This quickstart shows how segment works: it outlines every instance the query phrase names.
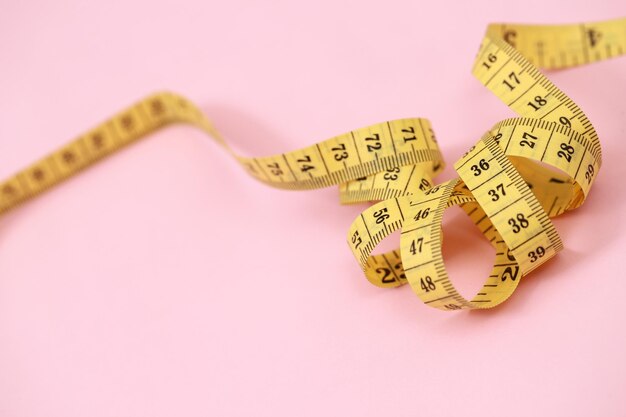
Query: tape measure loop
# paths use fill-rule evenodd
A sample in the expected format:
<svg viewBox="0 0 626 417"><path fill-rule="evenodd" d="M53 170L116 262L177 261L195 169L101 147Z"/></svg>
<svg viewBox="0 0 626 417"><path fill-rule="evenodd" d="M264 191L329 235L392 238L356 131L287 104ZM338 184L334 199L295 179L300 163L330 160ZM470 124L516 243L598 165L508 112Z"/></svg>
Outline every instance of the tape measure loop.
<svg viewBox="0 0 626 417"><path fill-rule="evenodd" d="M513 293L523 274L519 264L507 249L506 243L493 227L481 231L487 236L491 236L490 241L496 249L496 257L493 268L481 290L470 301L462 296L454 286L447 273L443 259L442 248L443 235L442 220L444 211L454 205L460 205L473 220L477 218L488 218L472 194L468 192L461 179L455 179L435 187L437 191L429 195L419 196L411 201L412 215L403 226L401 238L401 252L406 278L413 290L426 305L444 310L481 309L494 307L504 301Z"/></svg>

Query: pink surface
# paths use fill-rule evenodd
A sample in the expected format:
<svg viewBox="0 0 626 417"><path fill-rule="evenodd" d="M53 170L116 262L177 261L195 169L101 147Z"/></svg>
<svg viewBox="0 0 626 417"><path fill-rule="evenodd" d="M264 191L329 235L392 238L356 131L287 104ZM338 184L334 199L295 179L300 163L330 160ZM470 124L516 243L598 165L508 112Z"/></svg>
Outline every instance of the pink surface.
<svg viewBox="0 0 626 417"><path fill-rule="evenodd" d="M492 311L447 313L425 307L408 288L384 291L367 284L344 241L348 226L364 206L340 207L335 189L296 193L271 189L249 178L218 146L190 127L170 127L0 219L0 416L357 416L475 415L488 416L561 415L625 416L626 364L624 192L626 120L626 57L549 75L552 80L582 106L598 130L605 151L604 165L590 199L581 209L555 221L567 248L553 261L527 278L509 301ZM389 119L416 116L430 117L449 166L495 122L512 113L473 78L469 71L487 22L561 23L626 16L623 1L441 2L384 1L382 6L360 2L160 2L2 2L0 17L0 176L4 178L145 94L164 89L180 92L199 104L236 148L249 155L263 155L296 149L350 129ZM450 212L445 228L447 265L455 282L467 296L476 290L490 267L491 251L462 216ZM449 167L439 180L453 176Z"/></svg>

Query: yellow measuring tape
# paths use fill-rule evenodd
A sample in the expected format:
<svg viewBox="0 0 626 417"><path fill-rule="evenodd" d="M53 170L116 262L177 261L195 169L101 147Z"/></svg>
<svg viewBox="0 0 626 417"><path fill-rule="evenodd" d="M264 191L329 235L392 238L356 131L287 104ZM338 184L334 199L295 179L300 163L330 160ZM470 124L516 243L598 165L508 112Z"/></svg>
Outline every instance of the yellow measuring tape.
<svg viewBox="0 0 626 417"><path fill-rule="evenodd" d="M539 72L535 66L551 69L571 67L621 55L626 52L626 18L589 24L546 26L516 25L490 25L474 63L473 75L521 117L502 121L493 126L454 166L460 178L433 186L433 177L443 169L444 163L429 121L420 118L389 121L354 130L300 150L263 158L247 158L235 154L197 107L181 96L170 93L158 93L140 101L0 184L0 214L5 212L110 154L159 128L172 123L188 123L200 128L215 139L255 178L274 187L297 190L339 185L341 203L380 201L363 212L352 224L348 233L349 246L370 282L381 287L393 287L408 283L427 305L446 310L491 308L510 297L522 277L555 255L564 246L549 218L578 207L584 202L601 166L601 148L594 128L579 107ZM496 249L494 267L482 289L473 299L467 300L456 291L446 272L442 256L442 220L444 209L459 204ZM377 255L371 255L377 244L395 230L401 230L400 249Z"/></svg>

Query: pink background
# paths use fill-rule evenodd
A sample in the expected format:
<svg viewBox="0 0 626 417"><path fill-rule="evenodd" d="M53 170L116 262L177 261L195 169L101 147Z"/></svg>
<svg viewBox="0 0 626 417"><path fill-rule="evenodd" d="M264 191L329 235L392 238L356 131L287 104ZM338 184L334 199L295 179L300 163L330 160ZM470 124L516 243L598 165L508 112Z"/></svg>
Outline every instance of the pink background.
<svg viewBox="0 0 626 417"><path fill-rule="evenodd" d="M368 284L344 243L348 226L365 206L339 206L336 188L298 193L271 189L249 178L218 146L190 127L170 127L0 219L0 416L293 416L350 415L366 416L467 415L581 415L623 416L626 412L626 350L624 192L626 137L626 57L548 75L582 107L597 128L605 151L604 167L589 200L581 209L555 221L567 248L558 257L526 279L508 302L492 311L447 313L425 307L408 288L384 291ZM264 155L297 149L350 129L389 119L417 116L430 117L449 166L495 122L513 114L473 78L469 71L487 22L560 23L626 16L624 1L503 2L327 1L322 2L182 1L28 2L0 0L0 177L7 176L146 94L164 89L180 92L199 104L235 147L248 155ZM465 295L473 295L489 270L492 252L463 216L450 212L446 218L446 255L451 276ZM453 176L449 167L439 180Z"/></svg>

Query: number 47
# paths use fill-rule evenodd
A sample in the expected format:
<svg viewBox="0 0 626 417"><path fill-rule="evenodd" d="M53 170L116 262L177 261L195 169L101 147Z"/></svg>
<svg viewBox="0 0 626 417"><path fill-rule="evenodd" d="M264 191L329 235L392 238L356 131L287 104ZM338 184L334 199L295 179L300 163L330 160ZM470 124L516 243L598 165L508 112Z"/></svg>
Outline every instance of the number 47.
<svg viewBox="0 0 626 417"><path fill-rule="evenodd" d="M410 246L410 252L414 255L415 255L419 252L420 254L422 251L423 241L424 239L425 238L421 237L416 240L413 240Z"/></svg>

